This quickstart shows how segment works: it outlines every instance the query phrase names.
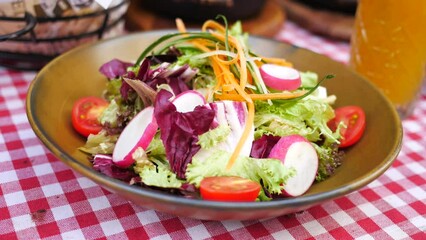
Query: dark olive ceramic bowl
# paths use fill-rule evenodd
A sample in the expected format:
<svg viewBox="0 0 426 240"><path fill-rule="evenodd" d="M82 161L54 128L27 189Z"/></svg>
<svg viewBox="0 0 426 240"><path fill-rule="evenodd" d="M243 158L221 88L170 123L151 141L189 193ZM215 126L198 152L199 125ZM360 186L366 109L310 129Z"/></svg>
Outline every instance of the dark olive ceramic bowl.
<svg viewBox="0 0 426 240"><path fill-rule="evenodd" d="M251 48L265 56L276 56L283 57L293 62L297 69L316 71L320 76L335 74L336 78L329 80L324 84L331 94L338 95L336 106L351 105L359 105L365 110L367 119L366 131L361 141L347 150L343 165L327 180L313 185L307 193L300 197L283 199L266 202L236 203L224 202L216 202L188 199L130 185L108 177L93 170L87 157L77 149L85 143L85 139L77 134L72 128L70 118L73 102L82 97L91 95L100 96L105 86L106 80L97 70L105 62L115 58L127 61L134 61L147 45L165 33L165 31L155 31L134 34L79 47L58 57L43 68L38 74L29 88L27 99L27 114L31 125L36 134L52 153L73 169L107 189L141 206L176 215L200 219L217 220L241 220L269 218L300 211L333 199L341 197L366 185L378 177L389 168L401 149L402 131L401 123L396 112L388 100L370 83L345 66L326 57L297 47L267 39L250 38Z"/></svg>

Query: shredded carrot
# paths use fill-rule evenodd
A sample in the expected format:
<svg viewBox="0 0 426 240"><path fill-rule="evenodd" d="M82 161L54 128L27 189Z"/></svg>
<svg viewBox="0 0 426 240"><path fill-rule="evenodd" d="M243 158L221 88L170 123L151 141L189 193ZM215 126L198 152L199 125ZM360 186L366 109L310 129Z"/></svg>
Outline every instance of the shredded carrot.
<svg viewBox="0 0 426 240"><path fill-rule="evenodd" d="M225 60L221 58L218 58L218 61L225 65L229 65L236 64L238 62L239 58L238 56L234 58L233 58L230 60Z"/></svg>
<svg viewBox="0 0 426 240"><path fill-rule="evenodd" d="M287 61L284 59L278 58L262 57L262 60L266 62L267 63L271 63L283 66L293 67L293 64L292 63Z"/></svg>
<svg viewBox="0 0 426 240"><path fill-rule="evenodd" d="M220 40L225 41L227 40L229 44L230 42L236 48L238 56L239 56L240 60L239 62L241 67L240 72L240 87L245 88L247 81L247 62L245 54L242 47L238 41L238 40L231 36L228 36L228 39L226 39L226 36L222 34L212 32L214 33L211 34Z"/></svg>
<svg viewBox="0 0 426 240"><path fill-rule="evenodd" d="M182 19L178 18L175 20L178 31L184 33L186 32L186 28L184 22L183 23Z"/></svg>
<svg viewBox="0 0 426 240"><path fill-rule="evenodd" d="M222 33L224 33L226 30L222 25L217 22L213 20L207 20L202 26L201 30L204 31L208 31L206 30L210 29L216 30Z"/></svg>
<svg viewBox="0 0 426 240"><path fill-rule="evenodd" d="M307 92L304 90L300 90L302 91L292 92L273 93L263 94L248 94L249 97L253 100L269 100L286 99L290 99L294 98L299 97L305 94ZM237 94L230 94L228 93L218 94L216 92L215 97L221 100L228 100L239 101L243 101L244 99L243 97Z"/></svg>
<svg viewBox="0 0 426 240"><path fill-rule="evenodd" d="M304 91L258 94L254 94L251 89L247 88L247 84L252 84L254 76L248 73L248 54L238 39L232 36L227 36L226 32L226 28L219 23L213 20L207 20L201 28L203 32L209 32L215 38L223 42L227 42L229 49L225 49L232 52L232 57L223 54L219 55L219 50L223 51L223 45L207 39L194 39L189 42L202 51L211 54L207 55L210 60L213 71L216 77L216 84L213 89L214 97L220 100L225 100L242 101L246 103L248 112L243 132L227 164L226 168L230 169L238 157L253 127L253 123L255 113L254 100L261 100L289 99L301 96L307 92ZM292 66L291 62L278 58L268 58L260 57L264 62L277 64L285 66ZM186 32L185 25L181 19L176 19L177 30L181 32ZM235 74L231 71L231 67L236 69L240 75L237 80ZM264 64L258 60L255 60L257 65ZM215 54L213 51L217 51Z"/></svg>
<svg viewBox="0 0 426 240"><path fill-rule="evenodd" d="M253 78L251 74L250 73L247 77L247 83L249 84L253 84Z"/></svg>
<svg viewBox="0 0 426 240"><path fill-rule="evenodd" d="M231 84L225 84L222 86L222 90L226 92L229 92L234 90L235 89L233 85Z"/></svg>

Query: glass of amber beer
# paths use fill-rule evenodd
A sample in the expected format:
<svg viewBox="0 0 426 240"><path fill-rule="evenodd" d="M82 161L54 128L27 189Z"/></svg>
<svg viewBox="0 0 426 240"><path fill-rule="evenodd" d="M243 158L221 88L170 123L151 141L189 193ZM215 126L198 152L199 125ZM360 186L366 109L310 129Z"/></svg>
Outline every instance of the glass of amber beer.
<svg viewBox="0 0 426 240"><path fill-rule="evenodd" d="M394 0L359 0L356 16L353 35L351 41L351 53L350 64L355 70L375 84L394 104L401 118L403 119L409 116L413 111L424 81L426 66L426 0L410 0L406 1Z"/></svg>

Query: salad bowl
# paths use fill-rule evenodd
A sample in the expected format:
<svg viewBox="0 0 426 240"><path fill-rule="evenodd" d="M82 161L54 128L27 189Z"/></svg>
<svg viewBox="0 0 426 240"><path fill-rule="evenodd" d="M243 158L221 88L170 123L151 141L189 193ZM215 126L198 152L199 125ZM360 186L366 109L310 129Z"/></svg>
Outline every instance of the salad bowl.
<svg viewBox="0 0 426 240"><path fill-rule="evenodd" d="M292 62L297 69L316 72L320 77L333 73L336 77L323 82L329 93L337 96L335 107L350 105L356 105L364 108L367 123L364 135L358 143L344 150L345 156L342 164L330 178L315 184L302 196L291 198L281 198L266 202L219 202L185 198L154 190L132 185L106 176L94 170L87 156L77 148L84 145L86 139L78 134L73 128L71 122L71 112L73 104L77 99L87 96L101 96L106 84L106 78L98 71L101 65L114 58L133 63L149 44L170 31L163 30L147 32L136 33L79 47L60 56L49 63L37 74L28 91L26 108L29 121L35 133L47 148L59 159L76 171L108 190L117 194L130 201L143 207L179 216L208 220L239 220L264 219L301 211L330 200L343 196L359 189L376 179L388 169L400 151L402 139L402 127L398 115L391 104L377 88L353 71L342 64L308 50L272 40L251 36L248 43L254 52L261 52L263 56L282 57Z"/></svg>

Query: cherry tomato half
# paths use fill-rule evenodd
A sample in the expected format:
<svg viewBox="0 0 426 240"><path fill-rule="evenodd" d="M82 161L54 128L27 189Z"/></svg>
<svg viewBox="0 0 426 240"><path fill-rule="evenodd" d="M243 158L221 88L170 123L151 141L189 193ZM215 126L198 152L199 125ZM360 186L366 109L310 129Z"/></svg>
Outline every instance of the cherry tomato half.
<svg viewBox="0 0 426 240"><path fill-rule="evenodd" d="M106 107L108 106L108 102L102 98L90 96L88 97L84 97L76 101L73 106L72 113L72 124L75 130L82 135L86 137L92 134L97 134L102 128L98 120L98 118Z"/></svg>
<svg viewBox="0 0 426 240"><path fill-rule="evenodd" d="M359 141L363 134L365 129L366 123L366 118L363 109L357 106L346 106L335 109L335 118L330 121L328 125L334 132L341 121L348 127L346 128L341 128L340 132L342 137L340 147L347 147L352 145Z"/></svg>
<svg viewBox="0 0 426 240"><path fill-rule="evenodd" d="M217 176L213 177L207 177L202 180L200 184L200 191L202 198L206 200L219 201L230 201L234 202L238 201L242 201L246 202L255 200L259 194L261 188L260 184L249 179L244 178L235 176Z"/></svg>

